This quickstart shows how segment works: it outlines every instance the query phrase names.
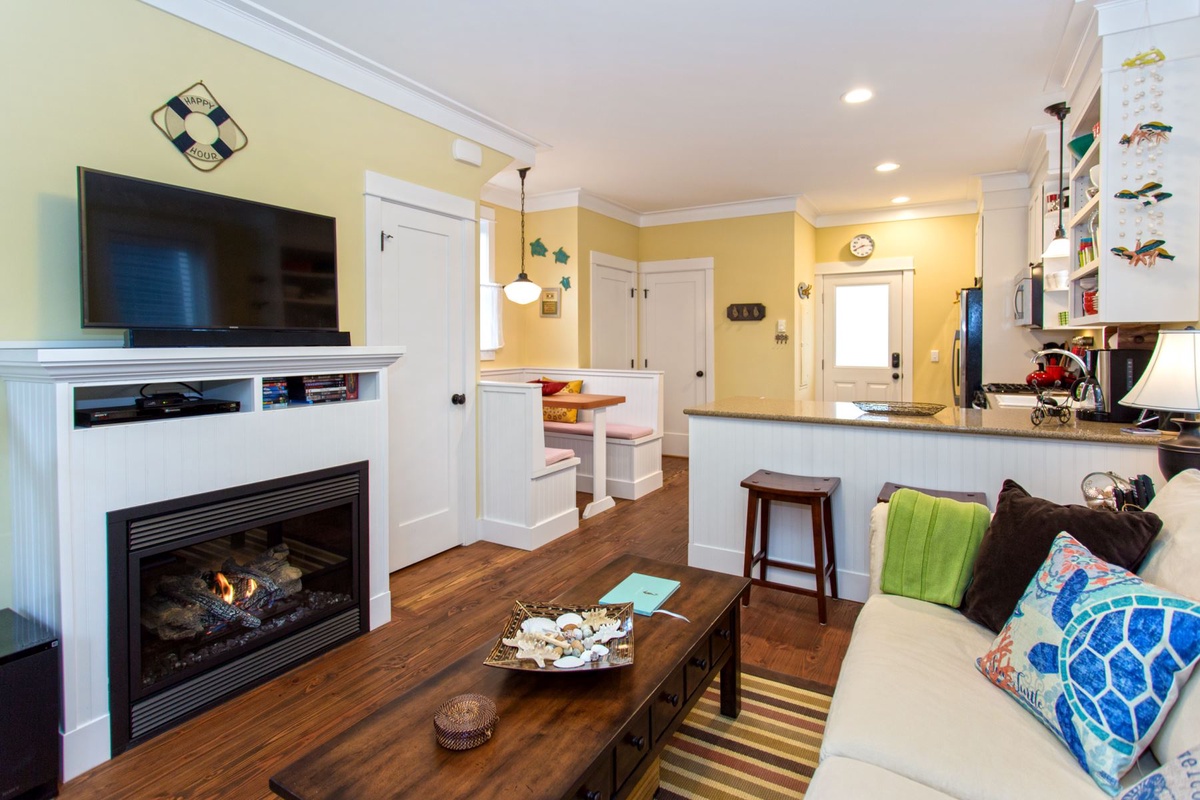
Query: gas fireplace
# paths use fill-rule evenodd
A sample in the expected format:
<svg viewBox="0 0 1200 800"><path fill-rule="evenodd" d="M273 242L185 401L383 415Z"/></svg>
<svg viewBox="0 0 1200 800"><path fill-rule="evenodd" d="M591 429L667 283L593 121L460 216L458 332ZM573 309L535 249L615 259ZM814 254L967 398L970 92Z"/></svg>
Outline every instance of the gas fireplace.
<svg viewBox="0 0 1200 800"><path fill-rule="evenodd" d="M109 513L110 629L110 703L113 755L368 629L367 462L362 462Z"/></svg>

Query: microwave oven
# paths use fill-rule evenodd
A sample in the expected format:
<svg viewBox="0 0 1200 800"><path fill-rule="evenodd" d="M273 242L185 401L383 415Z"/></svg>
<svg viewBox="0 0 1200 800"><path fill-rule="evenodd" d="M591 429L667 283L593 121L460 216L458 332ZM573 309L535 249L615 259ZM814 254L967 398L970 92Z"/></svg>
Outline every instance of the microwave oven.
<svg viewBox="0 0 1200 800"><path fill-rule="evenodd" d="M1043 300L1042 265L1030 265L1030 275L1017 278L1015 283L1012 299L1013 316L1015 325L1035 328L1042 328L1043 308Z"/></svg>

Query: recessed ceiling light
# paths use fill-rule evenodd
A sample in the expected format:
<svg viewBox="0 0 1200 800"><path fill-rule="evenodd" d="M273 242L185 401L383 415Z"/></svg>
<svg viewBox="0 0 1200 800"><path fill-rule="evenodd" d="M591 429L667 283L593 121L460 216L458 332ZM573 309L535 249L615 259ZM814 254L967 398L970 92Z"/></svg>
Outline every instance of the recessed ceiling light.
<svg viewBox="0 0 1200 800"><path fill-rule="evenodd" d="M909 202L911 198L907 196L899 196L892 199L891 202L894 204L901 204Z"/></svg>
<svg viewBox="0 0 1200 800"><path fill-rule="evenodd" d="M888 172L893 171L899 168L899 164L892 162L885 162L876 166L874 170L881 172Z"/></svg>
<svg viewBox="0 0 1200 800"><path fill-rule="evenodd" d="M841 99L845 102L851 104L856 104L865 102L869 100L873 97L873 93L870 89L864 88L856 88L845 93Z"/></svg>

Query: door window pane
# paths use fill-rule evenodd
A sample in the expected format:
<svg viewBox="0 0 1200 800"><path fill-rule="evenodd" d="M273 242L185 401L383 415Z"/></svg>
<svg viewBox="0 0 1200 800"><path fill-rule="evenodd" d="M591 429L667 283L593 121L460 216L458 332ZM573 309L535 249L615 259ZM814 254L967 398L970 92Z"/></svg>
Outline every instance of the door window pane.
<svg viewBox="0 0 1200 800"><path fill-rule="evenodd" d="M867 285L841 285L835 287L835 366L840 367L889 367L889 284Z"/></svg>

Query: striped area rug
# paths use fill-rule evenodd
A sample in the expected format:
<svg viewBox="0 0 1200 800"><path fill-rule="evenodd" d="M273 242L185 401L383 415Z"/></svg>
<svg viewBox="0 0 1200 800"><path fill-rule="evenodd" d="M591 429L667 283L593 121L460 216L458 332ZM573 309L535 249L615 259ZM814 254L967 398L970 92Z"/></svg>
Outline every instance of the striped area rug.
<svg viewBox="0 0 1200 800"><path fill-rule="evenodd" d="M804 796L815 769L831 697L830 690L774 673L742 670L742 711L735 721L719 714L719 678L710 686L662 753L659 800L699 799L706 800L794 800Z"/></svg>

